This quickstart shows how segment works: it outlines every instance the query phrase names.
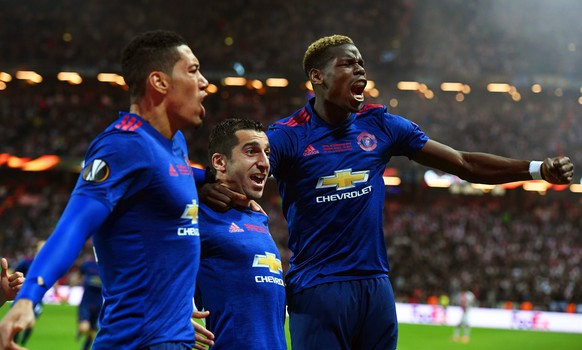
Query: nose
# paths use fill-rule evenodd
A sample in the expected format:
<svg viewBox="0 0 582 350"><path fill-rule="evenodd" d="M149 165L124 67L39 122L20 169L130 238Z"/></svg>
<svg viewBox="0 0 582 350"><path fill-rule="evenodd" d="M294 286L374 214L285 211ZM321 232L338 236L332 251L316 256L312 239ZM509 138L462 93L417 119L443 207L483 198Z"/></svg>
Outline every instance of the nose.
<svg viewBox="0 0 582 350"><path fill-rule="evenodd" d="M258 159L257 162L257 167L261 170L265 170L268 172L270 166L268 154L264 152L261 152L261 154Z"/></svg>
<svg viewBox="0 0 582 350"><path fill-rule="evenodd" d="M201 90L205 90L208 86L209 84L206 78L200 73L199 84Z"/></svg>
<svg viewBox="0 0 582 350"><path fill-rule="evenodd" d="M365 77L366 73L365 68L361 65L357 63L356 62L354 70L354 74L359 75L364 75Z"/></svg>

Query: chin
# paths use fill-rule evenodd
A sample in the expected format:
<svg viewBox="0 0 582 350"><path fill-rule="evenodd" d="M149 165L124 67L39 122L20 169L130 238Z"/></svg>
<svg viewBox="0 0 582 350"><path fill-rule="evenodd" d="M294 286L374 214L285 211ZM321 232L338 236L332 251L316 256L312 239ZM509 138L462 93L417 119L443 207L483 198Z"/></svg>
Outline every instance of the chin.
<svg viewBox="0 0 582 350"><path fill-rule="evenodd" d="M247 198L255 200L261 199L263 192L262 188L261 190L254 190L246 191L245 195L246 193Z"/></svg>

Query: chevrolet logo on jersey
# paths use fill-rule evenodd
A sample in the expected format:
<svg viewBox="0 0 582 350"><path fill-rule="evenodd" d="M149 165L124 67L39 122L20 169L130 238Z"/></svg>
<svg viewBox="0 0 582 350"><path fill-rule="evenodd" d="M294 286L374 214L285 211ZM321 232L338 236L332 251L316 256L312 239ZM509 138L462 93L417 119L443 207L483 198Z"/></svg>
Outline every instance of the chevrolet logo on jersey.
<svg viewBox="0 0 582 350"><path fill-rule="evenodd" d="M198 207L196 200L192 200L192 204L187 204L181 218L186 219L191 219L192 224L193 224L197 223Z"/></svg>
<svg viewBox="0 0 582 350"><path fill-rule="evenodd" d="M265 252L265 255L256 254L253 263L252 267L265 267L269 268L270 272L275 273L282 273L282 267L281 260L277 258L275 254L271 253Z"/></svg>
<svg viewBox="0 0 582 350"><path fill-rule="evenodd" d="M334 172L334 175L328 176L320 177L318 182L316 188L327 188L334 187L338 190L348 189L355 187L355 183L367 182L369 175L369 170L363 171L353 172L352 169L344 169L342 170L338 170Z"/></svg>

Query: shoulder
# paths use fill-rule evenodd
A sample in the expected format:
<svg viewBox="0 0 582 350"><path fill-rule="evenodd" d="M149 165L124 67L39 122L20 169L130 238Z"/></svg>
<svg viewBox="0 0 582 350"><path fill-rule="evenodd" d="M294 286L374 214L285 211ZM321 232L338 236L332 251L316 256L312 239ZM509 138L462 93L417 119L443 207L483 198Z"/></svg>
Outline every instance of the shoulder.
<svg viewBox="0 0 582 350"><path fill-rule="evenodd" d="M365 115L381 113L387 113L387 108L385 105L379 104L365 104L357 113L357 115Z"/></svg>
<svg viewBox="0 0 582 350"><path fill-rule="evenodd" d="M300 128L308 123L311 119L311 115L306 107L304 107L287 117L281 119L275 122L268 127L268 132L272 132L284 130L291 132Z"/></svg>

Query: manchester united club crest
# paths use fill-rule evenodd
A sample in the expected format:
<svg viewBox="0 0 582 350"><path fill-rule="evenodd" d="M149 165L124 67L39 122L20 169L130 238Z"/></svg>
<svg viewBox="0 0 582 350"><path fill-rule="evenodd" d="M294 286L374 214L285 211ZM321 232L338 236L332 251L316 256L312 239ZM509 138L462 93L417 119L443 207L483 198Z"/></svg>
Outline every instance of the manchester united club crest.
<svg viewBox="0 0 582 350"><path fill-rule="evenodd" d="M375 136L367 132L363 132L359 134L357 138L357 142L361 148L365 151L369 152L374 150L377 146L377 141Z"/></svg>

